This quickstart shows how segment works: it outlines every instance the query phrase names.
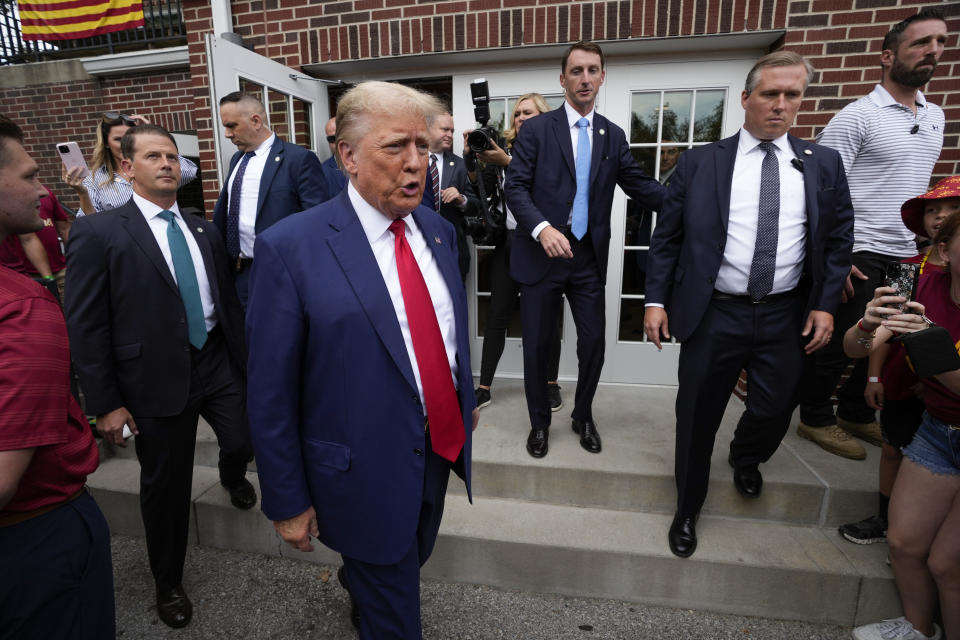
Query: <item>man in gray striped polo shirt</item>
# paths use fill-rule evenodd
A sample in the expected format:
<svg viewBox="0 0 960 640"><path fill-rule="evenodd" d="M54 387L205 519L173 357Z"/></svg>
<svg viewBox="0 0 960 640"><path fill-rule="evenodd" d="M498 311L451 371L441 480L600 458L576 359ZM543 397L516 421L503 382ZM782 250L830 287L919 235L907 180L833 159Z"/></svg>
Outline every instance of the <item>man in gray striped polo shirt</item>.
<svg viewBox="0 0 960 640"><path fill-rule="evenodd" d="M882 439L874 410L865 404L866 359L858 361L848 381L837 392L839 403L835 417L830 398L849 360L842 352L842 336L860 317L875 288L882 284L886 263L917 255L914 234L903 225L899 208L906 200L926 191L943 144L945 117L941 108L926 101L919 89L929 81L945 48L947 24L939 11L927 8L893 26L884 39L881 56L882 80L871 93L850 104L833 117L817 138L818 143L836 149L843 159L855 213L853 264L836 320L832 343L807 358L800 389L800 436L810 439L831 453L853 459L865 459L866 451L851 435L880 446Z"/></svg>

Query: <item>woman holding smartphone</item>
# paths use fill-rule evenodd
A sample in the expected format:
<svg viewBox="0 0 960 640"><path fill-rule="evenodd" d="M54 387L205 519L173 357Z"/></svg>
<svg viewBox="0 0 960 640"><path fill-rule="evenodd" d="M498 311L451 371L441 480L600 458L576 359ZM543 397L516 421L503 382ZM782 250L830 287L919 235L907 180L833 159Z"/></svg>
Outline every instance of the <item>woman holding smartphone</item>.
<svg viewBox="0 0 960 640"><path fill-rule="evenodd" d="M128 129L139 124L150 124L146 117L135 114L127 115L115 112L105 112L96 130L97 141L93 154L93 165L87 177L82 177L83 168L74 168L68 171L64 166L63 179L74 191L80 200L77 216L87 215L118 207L126 203L132 195L133 189L121 170L121 140ZM179 187L193 180L197 174L197 165L180 155L181 177Z"/></svg>
<svg viewBox="0 0 960 640"><path fill-rule="evenodd" d="M858 640L893 638L907 639L960 639L960 373L960 369L922 379L922 398L926 408L921 425L912 441L903 451L904 459L897 474L890 502L888 538L891 562L904 611L903 617L855 628L852 635ZM864 357L893 336L927 329L931 321L949 331L954 350L960 348L960 210L943 220L932 246L944 263L944 272L932 272L921 279L915 301L908 301L891 287L879 287L866 308L864 317L844 335L844 350L852 358ZM956 208L960 204L960 188L949 194L937 194ZM942 631L933 620L938 593L944 627ZM906 302L903 311L896 308Z"/></svg>

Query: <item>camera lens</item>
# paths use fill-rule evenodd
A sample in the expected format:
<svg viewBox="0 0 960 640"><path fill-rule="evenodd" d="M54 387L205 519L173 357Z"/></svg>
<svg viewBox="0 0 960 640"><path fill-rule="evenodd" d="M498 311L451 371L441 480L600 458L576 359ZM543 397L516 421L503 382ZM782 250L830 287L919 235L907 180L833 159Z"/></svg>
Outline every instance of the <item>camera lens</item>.
<svg viewBox="0 0 960 640"><path fill-rule="evenodd" d="M65 154L69 153L70 149L67 145L60 145L59 144L58 149L60 153Z"/></svg>
<svg viewBox="0 0 960 640"><path fill-rule="evenodd" d="M490 138L482 129L477 129L470 133L467 138L467 144L473 152L478 153L492 149Z"/></svg>

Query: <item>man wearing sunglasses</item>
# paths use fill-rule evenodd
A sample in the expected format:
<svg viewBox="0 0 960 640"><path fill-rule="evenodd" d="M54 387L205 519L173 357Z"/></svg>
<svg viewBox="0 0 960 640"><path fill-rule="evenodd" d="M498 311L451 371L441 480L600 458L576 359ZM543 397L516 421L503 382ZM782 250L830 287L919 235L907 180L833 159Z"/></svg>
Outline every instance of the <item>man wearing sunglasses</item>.
<svg viewBox="0 0 960 640"><path fill-rule="evenodd" d="M229 172L215 207L213 221L224 236L229 260L234 271L237 291L242 305L246 309L249 271L254 257L254 241L259 234L284 217L310 208L327 200L328 196L319 159L311 150L281 139L268 128L265 106L252 94L236 91L220 98L220 118L226 135L239 149L231 160Z"/></svg>

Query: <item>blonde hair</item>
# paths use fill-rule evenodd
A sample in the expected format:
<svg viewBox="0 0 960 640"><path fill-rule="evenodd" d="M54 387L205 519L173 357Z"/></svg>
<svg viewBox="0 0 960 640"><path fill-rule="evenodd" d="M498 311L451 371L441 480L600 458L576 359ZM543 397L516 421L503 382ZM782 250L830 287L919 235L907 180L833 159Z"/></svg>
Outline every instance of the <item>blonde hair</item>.
<svg viewBox="0 0 960 640"><path fill-rule="evenodd" d="M335 118L336 124L336 143L342 139L354 144L362 138L370 129L373 116L391 117L398 113L420 116L426 121L446 111L444 105L434 96L397 83L378 81L367 81L357 85L344 94L338 104Z"/></svg>
<svg viewBox="0 0 960 640"><path fill-rule="evenodd" d="M538 93L533 92L522 95L518 98L514 104L512 115L510 117L510 122L511 126L504 131L504 136L507 146L510 147L517 136L517 130L512 126L517 114L517 108L523 101L528 100L532 101L540 114L550 111L550 108L543 96Z"/></svg>

